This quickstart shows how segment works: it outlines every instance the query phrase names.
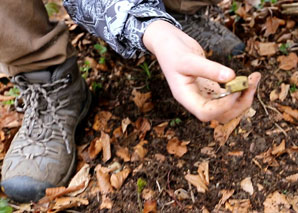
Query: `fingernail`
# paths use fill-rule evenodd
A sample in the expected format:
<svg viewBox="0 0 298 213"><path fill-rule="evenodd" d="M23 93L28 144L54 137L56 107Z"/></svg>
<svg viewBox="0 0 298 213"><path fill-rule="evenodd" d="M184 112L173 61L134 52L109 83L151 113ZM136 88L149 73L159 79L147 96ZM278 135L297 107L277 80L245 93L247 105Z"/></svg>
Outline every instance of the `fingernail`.
<svg viewBox="0 0 298 213"><path fill-rule="evenodd" d="M224 69L220 71L219 78L220 81L226 81L230 79L231 77L231 71L227 69Z"/></svg>

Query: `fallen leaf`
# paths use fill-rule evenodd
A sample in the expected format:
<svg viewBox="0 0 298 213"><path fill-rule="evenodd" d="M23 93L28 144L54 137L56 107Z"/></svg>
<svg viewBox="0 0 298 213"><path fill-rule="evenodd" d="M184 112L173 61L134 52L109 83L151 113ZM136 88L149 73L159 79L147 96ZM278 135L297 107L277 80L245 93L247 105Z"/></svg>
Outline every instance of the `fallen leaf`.
<svg viewBox="0 0 298 213"><path fill-rule="evenodd" d="M290 79L290 81L291 85L294 85L298 87L298 71L297 71L293 73Z"/></svg>
<svg viewBox="0 0 298 213"><path fill-rule="evenodd" d="M204 193L208 190L209 178L209 166L208 162L202 162L199 166L198 170L198 174L197 175L189 174L185 175L185 179L190 183L196 187L198 192L200 192Z"/></svg>
<svg viewBox="0 0 298 213"><path fill-rule="evenodd" d="M147 120L149 119L143 118L138 118L136 122L135 121L136 129L140 132L142 133L139 135L139 139L143 140L145 137L147 132L151 129L151 125L149 121Z"/></svg>
<svg viewBox="0 0 298 213"><path fill-rule="evenodd" d="M262 56L271 56L275 54L278 50L277 44L274 42L266 42L268 43L257 42L257 44L258 50L257 50L259 55Z"/></svg>
<svg viewBox="0 0 298 213"><path fill-rule="evenodd" d="M100 111L100 112L96 114L94 120L93 129L96 131L105 131L109 132L109 131L107 127L108 122L112 116L112 113L111 113L107 111Z"/></svg>
<svg viewBox="0 0 298 213"><path fill-rule="evenodd" d="M5 107L1 105L0 106L0 129L7 128L16 128L21 126L23 117L23 114L18 113L15 111L11 111Z"/></svg>
<svg viewBox="0 0 298 213"><path fill-rule="evenodd" d="M182 188L175 190L174 193L178 200L183 200L190 199L190 197L187 191Z"/></svg>
<svg viewBox="0 0 298 213"><path fill-rule="evenodd" d="M110 181L112 186L116 189L119 190L126 179L130 173L132 171L128 168L126 168L121 171L111 175Z"/></svg>
<svg viewBox="0 0 298 213"><path fill-rule="evenodd" d="M235 190L228 190L224 189L219 192L222 194L222 198L220 199L218 203L215 207L215 212L219 211L217 210L220 209L223 204L225 204L228 199L233 195Z"/></svg>
<svg viewBox="0 0 298 213"><path fill-rule="evenodd" d="M100 164L95 167L95 168L97 180L97 183L100 189L100 191L102 194L106 194L114 191L113 190L111 183L110 185L110 180L109 169L104 167L103 168Z"/></svg>
<svg viewBox="0 0 298 213"><path fill-rule="evenodd" d="M279 94L279 99L280 101L284 101L287 96L289 92L290 86L291 85L287 84L282 83L280 87L281 89L280 93Z"/></svg>
<svg viewBox="0 0 298 213"><path fill-rule="evenodd" d="M145 200L153 200L155 196L155 192L152 190L148 188L144 188L146 189L143 189L142 194L142 198Z"/></svg>
<svg viewBox="0 0 298 213"><path fill-rule="evenodd" d="M282 141L278 146L274 145L272 150L271 153L272 155L279 156L284 153L286 152L285 145L285 139L282 140Z"/></svg>
<svg viewBox="0 0 298 213"><path fill-rule="evenodd" d="M294 196L288 196L287 198L288 202L292 205L293 209L296 213L298 212L298 196L296 195L297 196L292 197Z"/></svg>
<svg viewBox="0 0 298 213"><path fill-rule="evenodd" d="M158 153L154 155L156 160L162 162L164 162L166 158L165 156L159 153Z"/></svg>
<svg viewBox="0 0 298 213"><path fill-rule="evenodd" d="M283 212L289 212L290 207L291 207L284 194L281 194L277 191L275 191L275 192L268 195L266 199L263 203L264 207L264 213Z"/></svg>
<svg viewBox="0 0 298 213"><path fill-rule="evenodd" d="M108 195L104 194L102 196L102 201L100 205L100 209L102 210L103 209L111 209L113 205L113 204L112 200L108 197L106 196Z"/></svg>
<svg viewBox="0 0 298 213"><path fill-rule="evenodd" d="M155 213L157 212L156 208L157 210L157 201L155 200L147 200L146 202L145 200L144 206L143 213Z"/></svg>
<svg viewBox="0 0 298 213"><path fill-rule="evenodd" d="M133 98L134 103L135 103L141 112L148 112L153 109L153 104L151 102L147 102L150 98L151 100L151 92L143 93L138 92L135 88L132 92Z"/></svg>
<svg viewBox="0 0 298 213"><path fill-rule="evenodd" d="M98 63L97 62L94 58L86 56L84 59L84 62L87 62L92 69L96 69Z"/></svg>
<svg viewBox="0 0 298 213"><path fill-rule="evenodd" d="M251 212L248 210L251 208L251 204L249 199L247 199L239 200L231 199L226 202L225 207L228 211L229 210L234 213L247 213Z"/></svg>
<svg viewBox="0 0 298 213"><path fill-rule="evenodd" d="M0 102L12 100L16 99L15 98L15 96L12 96L0 95Z"/></svg>
<svg viewBox="0 0 298 213"><path fill-rule="evenodd" d="M270 35L275 34L277 30L280 25L285 25L285 21L274 16L274 17L269 16L268 18L267 16L266 22L263 28L264 29L266 30L264 36L267 37Z"/></svg>
<svg viewBox="0 0 298 213"><path fill-rule="evenodd" d="M112 172L115 173L120 172L120 171L122 167L120 163L116 161L112 163L108 166L108 172Z"/></svg>
<svg viewBox="0 0 298 213"><path fill-rule="evenodd" d="M85 205L85 206L89 204L89 202L88 200L84 198L72 197L61 197L56 199L53 206L47 211L50 212L59 212L63 210L76 207L81 207L79 206Z"/></svg>
<svg viewBox="0 0 298 213"><path fill-rule="evenodd" d="M87 187L89 183L90 179L91 178L89 173L90 169L90 165L88 164L84 164L84 165L80 170L71 180L67 188L77 186L83 184L84 184L84 187L81 189L77 191L68 194L71 196L75 196L83 192Z"/></svg>
<svg viewBox="0 0 298 213"><path fill-rule="evenodd" d="M292 108L288 106L284 106L279 104L277 104L277 108L282 112L285 112L290 115L297 120L298 120L298 109L292 109Z"/></svg>
<svg viewBox="0 0 298 213"><path fill-rule="evenodd" d="M91 142L89 147L88 150L89 157L91 160L95 159L98 154L102 151L102 144L100 139L98 138L94 138Z"/></svg>
<svg viewBox="0 0 298 213"><path fill-rule="evenodd" d="M179 141L178 138L172 138L174 139L170 139L167 144L167 149L168 153L173 154L179 157L182 157L187 151L187 145L191 142L187 141Z"/></svg>
<svg viewBox="0 0 298 213"><path fill-rule="evenodd" d="M225 124L223 125L218 125L214 130L214 138L218 143L219 141L220 146L223 146L228 139L230 135L238 125L240 122L245 113L242 113L242 114Z"/></svg>
<svg viewBox="0 0 298 213"><path fill-rule="evenodd" d="M279 68L283 70L291 70L297 67L298 59L297 55L295 54L297 53L291 52L288 56L284 56L284 55L278 57L277 60L280 64L279 63Z"/></svg>
<svg viewBox="0 0 298 213"><path fill-rule="evenodd" d="M254 192L253 186L251 181L251 177L246 177L248 178L243 179L240 184L241 188L246 192L248 192L251 196Z"/></svg>
<svg viewBox="0 0 298 213"><path fill-rule="evenodd" d="M275 89L271 91L269 96L270 100L270 101L274 101L278 99L279 99L279 93L277 89Z"/></svg>
<svg viewBox="0 0 298 213"><path fill-rule="evenodd" d="M158 138L159 137L164 137L165 132L164 132L166 127L168 126L168 122L164 122L158 125L153 128Z"/></svg>
<svg viewBox="0 0 298 213"><path fill-rule="evenodd" d="M134 147L134 151L131 157L131 160L132 162L137 161L142 161L146 155L148 151L147 149L143 147L144 145L148 143L148 141L144 140L141 141L141 142Z"/></svg>
<svg viewBox="0 0 298 213"><path fill-rule="evenodd" d="M131 125L131 122L129 118L128 117L124 119L123 119L121 123L122 133L125 133L127 128L130 123Z"/></svg>
<svg viewBox="0 0 298 213"><path fill-rule="evenodd" d="M298 182L298 173L291 175L287 177L286 176L286 181L294 183L294 182Z"/></svg>
<svg viewBox="0 0 298 213"><path fill-rule="evenodd" d="M129 151L127 147L116 146L116 156L121 157L119 158L123 159L124 162L129 162L131 158L130 155Z"/></svg>
<svg viewBox="0 0 298 213"><path fill-rule="evenodd" d="M111 157L111 149L110 140L110 136L102 131L101 130L101 135L100 139L99 139L102 145L103 151L103 162L107 162Z"/></svg>
<svg viewBox="0 0 298 213"><path fill-rule="evenodd" d="M230 151L230 153L229 151L227 155L232 156L238 157L242 157L244 153L243 151Z"/></svg>
<svg viewBox="0 0 298 213"><path fill-rule="evenodd" d="M211 147L203 147L201 150L201 154L204 154L214 158L216 157L215 150Z"/></svg>

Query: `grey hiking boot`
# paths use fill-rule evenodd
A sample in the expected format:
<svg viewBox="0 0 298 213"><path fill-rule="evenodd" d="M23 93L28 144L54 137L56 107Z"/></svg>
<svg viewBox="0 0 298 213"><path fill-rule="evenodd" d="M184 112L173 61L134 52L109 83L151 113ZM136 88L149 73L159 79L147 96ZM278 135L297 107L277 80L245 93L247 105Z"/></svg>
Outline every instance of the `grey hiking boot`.
<svg viewBox="0 0 298 213"><path fill-rule="evenodd" d="M76 58L74 57L50 71L39 71L19 74L13 78L14 82L20 89L20 97L22 101L16 99L16 106L18 110L24 110L24 116L23 123L19 131L14 138L8 151L5 157L2 169L2 187L7 195L15 201L22 202L37 201L45 195L45 189L49 187L54 187L64 185L68 182L73 173L75 166L75 156L76 152L75 139L75 130L78 124L87 113L91 100L91 96L86 84L79 72L76 62Z"/></svg>
<svg viewBox="0 0 298 213"><path fill-rule="evenodd" d="M211 21L204 15L197 14L191 15L187 15L174 13L170 13L182 26L182 30L191 37L198 41L198 43L202 46L205 51L212 51L212 54L210 58L214 60L219 62L223 62L227 60L229 56L233 56L241 54L245 50L245 45L237 36L224 26L219 23Z"/></svg>

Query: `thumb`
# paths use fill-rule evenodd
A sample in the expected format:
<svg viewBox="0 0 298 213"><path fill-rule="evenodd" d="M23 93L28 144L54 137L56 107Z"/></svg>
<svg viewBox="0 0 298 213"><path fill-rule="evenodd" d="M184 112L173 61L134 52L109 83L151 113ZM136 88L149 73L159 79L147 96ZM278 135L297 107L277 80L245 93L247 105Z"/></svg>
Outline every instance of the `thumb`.
<svg viewBox="0 0 298 213"><path fill-rule="evenodd" d="M184 57L183 60L183 65L181 70L182 74L205 78L218 82L223 83L227 82L235 78L235 72L231 69L218 63L205 58L197 55L195 54L191 54L189 55Z"/></svg>

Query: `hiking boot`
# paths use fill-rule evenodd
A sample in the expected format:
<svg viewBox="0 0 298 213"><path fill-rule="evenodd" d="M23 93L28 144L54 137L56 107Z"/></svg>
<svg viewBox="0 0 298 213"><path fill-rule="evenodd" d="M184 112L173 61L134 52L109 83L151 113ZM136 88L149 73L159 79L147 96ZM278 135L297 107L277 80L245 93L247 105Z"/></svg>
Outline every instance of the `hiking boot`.
<svg viewBox="0 0 298 213"><path fill-rule="evenodd" d="M187 15L174 13L170 13L182 26L182 30L191 37L198 41L198 43L202 46L204 50L213 54L209 58L219 62L223 62L227 60L231 56L242 54L245 48L245 44L234 34L224 26L219 23L211 21L204 15L197 14L191 15Z"/></svg>
<svg viewBox="0 0 298 213"><path fill-rule="evenodd" d="M14 138L8 151L5 157L2 169L2 188L8 197L16 201L21 202L37 201L45 195L45 189L51 187L61 186L66 184L72 175L75 168L75 159L76 153L75 138L75 130L78 124L87 113L91 100L91 96L86 84L79 72L75 57L69 59L64 63L54 68L50 71L38 71L19 74L13 78L14 83L20 88L20 96L16 101L16 106L17 110L25 111L22 126Z"/></svg>

